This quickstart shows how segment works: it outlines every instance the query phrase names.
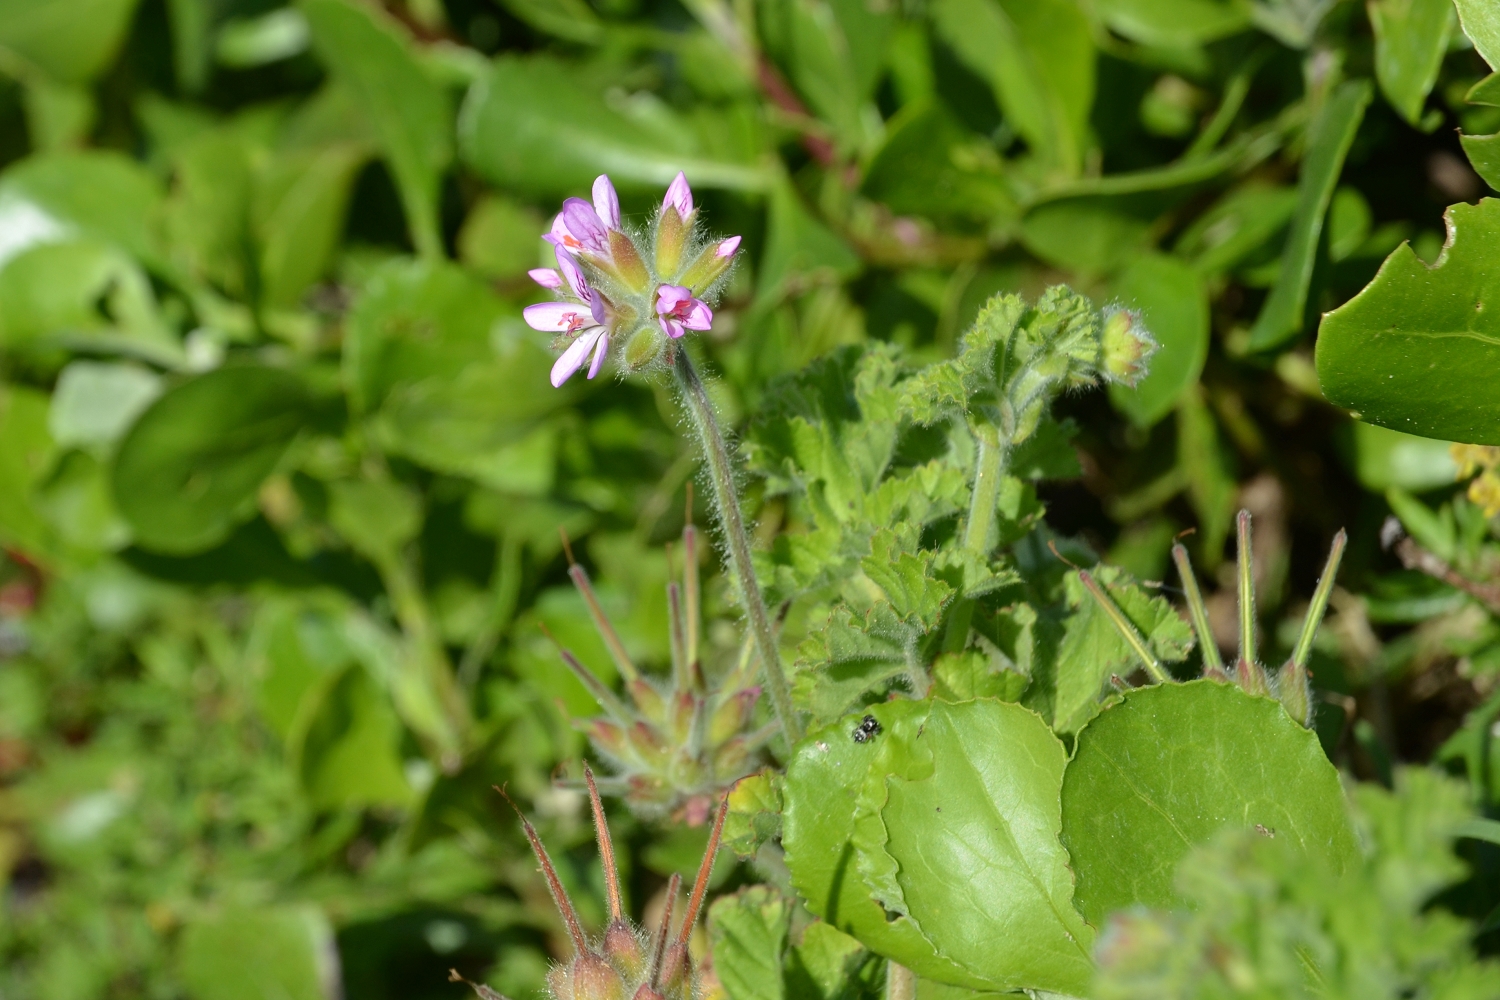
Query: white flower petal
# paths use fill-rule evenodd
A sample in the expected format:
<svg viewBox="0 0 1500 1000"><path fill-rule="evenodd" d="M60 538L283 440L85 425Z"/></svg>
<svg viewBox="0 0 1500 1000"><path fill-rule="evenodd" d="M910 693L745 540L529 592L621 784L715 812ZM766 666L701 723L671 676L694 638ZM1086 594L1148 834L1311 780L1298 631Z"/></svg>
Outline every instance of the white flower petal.
<svg viewBox="0 0 1500 1000"><path fill-rule="evenodd" d="M602 327L592 327L580 334L561 354L552 368L550 379L553 387L559 387L579 369L588 355L605 331Z"/></svg>

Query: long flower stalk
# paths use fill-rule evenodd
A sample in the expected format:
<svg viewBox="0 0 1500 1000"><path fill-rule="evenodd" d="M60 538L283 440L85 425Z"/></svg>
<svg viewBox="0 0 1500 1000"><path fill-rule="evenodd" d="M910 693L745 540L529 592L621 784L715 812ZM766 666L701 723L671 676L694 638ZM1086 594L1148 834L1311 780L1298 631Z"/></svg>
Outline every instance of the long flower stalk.
<svg viewBox="0 0 1500 1000"><path fill-rule="evenodd" d="M730 566L740 589L752 635L762 662L768 692L788 742L793 744L801 737L801 728L781 663L778 645L753 565L750 543L745 527L730 455L705 387L686 351L679 347L674 353L673 372L687 412L698 436L712 484L714 505L728 549Z"/></svg>

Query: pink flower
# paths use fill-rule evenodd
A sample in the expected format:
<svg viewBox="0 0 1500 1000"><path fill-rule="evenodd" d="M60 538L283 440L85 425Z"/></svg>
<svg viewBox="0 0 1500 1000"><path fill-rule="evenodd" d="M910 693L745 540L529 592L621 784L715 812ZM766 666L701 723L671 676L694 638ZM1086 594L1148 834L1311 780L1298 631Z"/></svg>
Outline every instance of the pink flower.
<svg viewBox="0 0 1500 1000"><path fill-rule="evenodd" d="M661 328L672 339L682 338L686 330L705 331L711 328L713 314L709 307L701 300L693 297L689 288L673 285L660 285L657 291L656 311Z"/></svg>
<svg viewBox="0 0 1500 1000"><path fill-rule="evenodd" d="M528 306L523 311L523 316L528 325L539 331L565 334L577 334L576 338L564 351L551 370L551 383L558 388L583 365L585 358L593 354L587 377L591 379L596 376L608 351L608 334L605 326L606 312L603 300L589 284L575 260L561 245L554 248L559 271L536 269L531 276L545 287L560 288L565 280L576 301L547 302Z"/></svg>
<svg viewBox="0 0 1500 1000"><path fill-rule="evenodd" d="M738 235L725 239L718 244L714 251L714 256L721 259L733 256L737 251L742 239L743 238Z"/></svg>
<svg viewBox="0 0 1500 1000"><path fill-rule="evenodd" d="M618 196L608 176L600 175L594 182L592 191L594 208L597 215L610 230L619 230L621 220Z"/></svg>
<svg viewBox="0 0 1500 1000"><path fill-rule="evenodd" d="M686 220L694 209L692 193L684 173L680 171L668 187L663 203L663 209L674 208L681 219Z"/></svg>

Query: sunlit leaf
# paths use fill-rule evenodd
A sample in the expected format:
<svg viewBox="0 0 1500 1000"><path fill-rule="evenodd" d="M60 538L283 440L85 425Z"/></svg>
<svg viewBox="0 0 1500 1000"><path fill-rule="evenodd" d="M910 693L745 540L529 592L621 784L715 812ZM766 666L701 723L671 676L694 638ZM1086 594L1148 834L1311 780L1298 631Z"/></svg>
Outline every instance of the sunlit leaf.
<svg viewBox="0 0 1500 1000"><path fill-rule="evenodd" d="M1446 217L1450 232L1448 245L1438 263L1429 267L1405 244L1385 261L1375 279L1353 299L1324 318L1317 346L1318 373L1325 395L1335 404L1357 412L1362 420L1420 436L1472 443L1500 445L1500 381L1480 375L1500 366L1496 301L1500 301L1500 274L1493 266L1493 248L1500 239L1500 199L1484 199L1476 205L1458 204L1449 208Z"/></svg>

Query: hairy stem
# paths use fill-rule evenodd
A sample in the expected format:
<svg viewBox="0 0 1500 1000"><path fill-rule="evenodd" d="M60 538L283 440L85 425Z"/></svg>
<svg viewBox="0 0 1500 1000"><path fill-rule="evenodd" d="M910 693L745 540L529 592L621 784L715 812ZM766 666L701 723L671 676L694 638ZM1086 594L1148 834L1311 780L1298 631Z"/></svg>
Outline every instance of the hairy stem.
<svg viewBox="0 0 1500 1000"><path fill-rule="evenodd" d="M1001 442L998 430L994 425L986 422L973 425L973 430L979 446L969 514L963 538L964 546L971 551L986 556L990 550L1001 481L1003 477L1006 454L1005 445Z"/></svg>
<svg viewBox="0 0 1500 1000"><path fill-rule="evenodd" d="M729 550L729 562L742 594L751 631L759 651L771 700L789 744L795 743L801 736L800 722L791 701L786 678L781 665L776 637L768 615L752 562L749 538L745 528L730 456L705 388L685 350L679 346L675 352L674 373L687 411L697 432L712 483L714 504Z"/></svg>

